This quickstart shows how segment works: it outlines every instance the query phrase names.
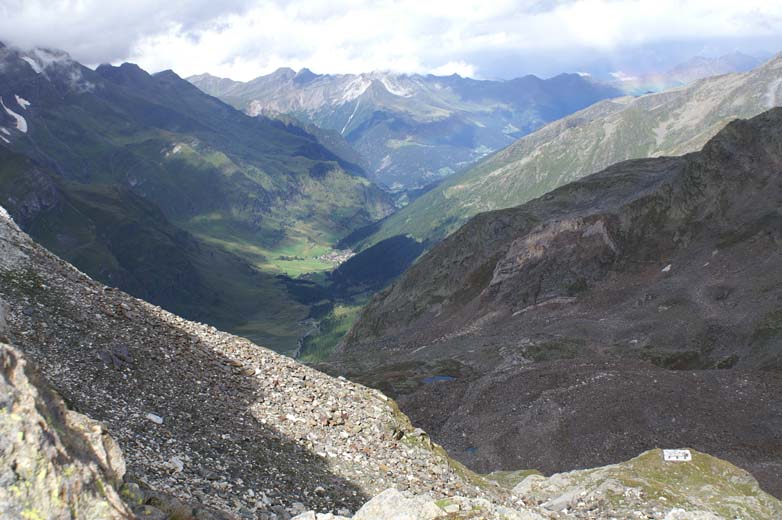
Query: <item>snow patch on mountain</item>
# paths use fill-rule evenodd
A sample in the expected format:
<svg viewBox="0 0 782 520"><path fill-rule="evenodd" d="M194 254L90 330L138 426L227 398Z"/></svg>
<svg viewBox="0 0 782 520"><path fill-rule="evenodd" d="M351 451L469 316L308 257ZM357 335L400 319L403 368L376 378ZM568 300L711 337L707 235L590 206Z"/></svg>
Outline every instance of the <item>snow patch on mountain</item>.
<svg viewBox="0 0 782 520"><path fill-rule="evenodd" d="M0 103L7 113L16 120L16 128L23 133L27 133L28 127L27 122L24 117L20 115L6 107L3 101L2 97L0 97Z"/></svg>
<svg viewBox="0 0 782 520"><path fill-rule="evenodd" d="M358 109L360 105L360 100L357 100L356 105L353 111L346 122L340 133L342 135L343 135L357 112Z"/></svg>
<svg viewBox="0 0 782 520"><path fill-rule="evenodd" d="M14 95L17 103L22 109L26 110L31 104L29 101L23 98L18 95Z"/></svg>
<svg viewBox="0 0 782 520"><path fill-rule="evenodd" d="M63 79L73 91L79 93L95 91L96 85L84 78L80 65L71 59L70 55L64 52L37 48L30 51L25 55L18 56L24 61L37 73L49 79L54 79L49 75L56 70L58 79ZM20 103L21 108L28 108Z"/></svg>
<svg viewBox="0 0 782 520"><path fill-rule="evenodd" d="M168 158L181 152L183 146L181 143L177 143L169 150L165 151L165 157Z"/></svg>
<svg viewBox="0 0 782 520"><path fill-rule="evenodd" d="M0 136L0 140L4 141L6 144L10 144L10 141L6 138L2 136Z"/></svg>
<svg viewBox="0 0 782 520"><path fill-rule="evenodd" d="M1 128L0 126L0 132L4 133L5 134L10 136L10 132L5 128Z"/></svg>
<svg viewBox="0 0 782 520"><path fill-rule="evenodd" d="M25 56L21 56L21 59L25 61L36 73L45 75L47 69L55 65L64 64L68 64L72 62L69 55L65 52L49 51L51 50L37 48L32 50Z"/></svg>
<svg viewBox="0 0 782 520"><path fill-rule="evenodd" d="M32 53L44 70L56 64L66 64L72 61L67 53L61 51L57 52L38 48L32 51Z"/></svg>
<svg viewBox="0 0 782 520"><path fill-rule="evenodd" d="M41 74L43 72L43 68L33 59L27 56L23 56L21 59L25 61L37 74Z"/></svg>
<svg viewBox="0 0 782 520"><path fill-rule="evenodd" d="M354 79L346 86L341 99L342 102L348 102L362 95L369 87L372 83L369 79L359 76Z"/></svg>
<svg viewBox="0 0 782 520"><path fill-rule="evenodd" d="M380 79L381 82L388 92L394 95L402 97L412 97L414 94L414 90L406 88L398 82L393 81L392 79L386 76L381 76Z"/></svg>

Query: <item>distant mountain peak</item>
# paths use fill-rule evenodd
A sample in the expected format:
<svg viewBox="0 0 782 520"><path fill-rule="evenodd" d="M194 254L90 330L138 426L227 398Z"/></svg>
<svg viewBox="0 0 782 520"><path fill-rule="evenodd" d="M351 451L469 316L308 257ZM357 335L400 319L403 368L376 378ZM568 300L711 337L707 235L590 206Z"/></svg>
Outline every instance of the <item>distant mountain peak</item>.
<svg viewBox="0 0 782 520"><path fill-rule="evenodd" d="M301 68L296 74L292 80L298 84L305 84L310 82L319 77L317 74L313 73L310 69L306 68Z"/></svg>
<svg viewBox="0 0 782 520"><path fill-rule="evenodd" d="M778 68L782 67L782 52L778 52L762 65L762 68Z"/></svg>
<svg viewBox="0 0 782 520"><path fill-rule="evenodd" d="M196 86L253 116L270 113L288 113L301 120L336 132L344 137L364 156L377 181L389 186L423 187L448 175L549 121L583 108L599 100L620 95L622 91L572 75L566 75L556 79L543 79L533 76L512 80L475 80L454 74L449 76L409 74L379 70L357 74L315 74L305 68L296 73L284 68L244 83L193 77L189 78Z"/></svg>
<svg viewBox="0 0 782 520"><path fill-rule="evenodd" d="M100 76L104 78L120 84L133 85L148 81L151 76L136 64L127 62L117 66L107 64L103 64L98 67L95 72Z"/></svg>
<svg viewBox="0 0 782 520"><path fill-rule="evenodd" d="M288 67L280 67L273 72L270 76L279 77L285 77L283 78L291 79L296 76L296 71Z"/></svg>
<svg viewBox="0 0 782 520"><path fill-rule="evenodd" d="M19 59L23 61L37 74L47 75L47 71L57 68L78 67L78 64L72 60L69 54L63 51L44 48L36 48L25 51L4 45L0 45L0 49L3 49L2 60L15 59Z"/></svg>

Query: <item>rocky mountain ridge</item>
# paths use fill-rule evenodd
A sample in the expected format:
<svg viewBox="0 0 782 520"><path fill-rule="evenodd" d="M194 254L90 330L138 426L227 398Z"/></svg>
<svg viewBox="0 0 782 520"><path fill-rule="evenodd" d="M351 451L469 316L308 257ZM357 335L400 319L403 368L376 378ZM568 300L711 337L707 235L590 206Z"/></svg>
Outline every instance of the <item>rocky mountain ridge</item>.
<svg viewBox="0 0 782 520"><path fill-rule="evenodd" d="M781 301L782 109L776 108L748 120L732 121L699 152L683 156L625 161L514 208L480 214L427 253L396 282L369 302L327 370L378 386L398 398L402 409L460 460L482 471L498 466L535 467L547 473L623 460L666 439L723 457L753 472L768 490L780 494L782 431L774 418L781 412L773 395L779 390ZM719 435L710 429L719 423Z"/></svg>
<svg viewBox="0 0 782 520"><path fill-rule="evenodd" d="M732 119L753 117L782 103L782 57L777 56L751 71L706 78L686 86L637 97L625 97L602 101L537 130L481 161L473 167L446 180L398 212L372 227L347 245L361 249L393 236L404 235L433 244L456 230L477 213L517 206L571 182L624 160L682 154L697 151Z"/></svg>
<svg viewBox="0 0 782 520"><path fill-rule="evenodd" d="M390 198L367 179L354 154L341 155L348 148L324 132L313 135L296 122L250 117L204 93L169 70L151 75L133 64L103 65L92 71L58 51L0 47L0 200L19 223L42 243L97 278L191 318L229 328L284 351L294 349L313 301L320 299L313 284L295 282L284 276L333 268L331 263L316 260L352 229L374 221L394 209ZM272 304L259 305L260 296Z"/></svg>
<svg viewBox="0 0 782 520"><path fill-rule="evenodd" d="M93 280L31 241L2 209L0 216L0 335L19 349L0 345L1 430L10 433L1 447L0 501L11 518L151 518L163 520L297 519L334 519L355 514L354 519L506 518L513 519L636 517L674 519L720 519L725 511L771 519L782 510L781 504L761 491L751 476L727 464L696 453L692 462L669 467L656 452L646 456L653 473L663 468L693 489L684 496L649 478L648 469L562 476L549 482L537 478L525 485L527 472L480 477L453 460L421 430L414 428L393 402L378 391L326 375L244 340L186 320ZM32 379L23 357L38 366L42 378ZM59 497L51 502L35 499L42 494ZM707 487L699 486L702 473L710 479ZM38 396L48 396L49 405L42 405ZM703 463L719 469L702 472Z"/></svg>
<svg viewBox="0 0 782 520"><path fill-rule="evenodd" d="M619 71L612 74L615 79L614 85L631 95L641 95L682 86L704 78L726 74L746 72L761 65L765 60L736 51L716 57L710 57L697 55L666 70L636 74Z"/></svg>
<svg viewBox="0 0 782 520"><path fill-rule="evenodd" d="M547 123L605 98L619 96L621 91L574 74L564 74L544 80L531 75L507 81L483 81L453 76L412 75L378 72L361 74L319 75L307 70L281 69L248 82L237 82L204 74L187 79L203 90L252 115L288 114L308 123L338 132L348 140L367 161L374 180L394 190L422 187L453 173L492 151L504 147L515 139Z"/></svg>

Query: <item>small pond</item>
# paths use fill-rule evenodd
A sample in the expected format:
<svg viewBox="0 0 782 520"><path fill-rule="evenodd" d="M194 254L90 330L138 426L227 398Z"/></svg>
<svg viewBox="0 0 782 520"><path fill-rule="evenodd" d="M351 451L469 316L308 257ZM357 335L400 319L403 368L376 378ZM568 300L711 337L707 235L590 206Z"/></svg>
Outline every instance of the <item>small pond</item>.
<svg viewBox="0 0 782 520"><path fill-rule="evenodd" d="M453 381L457 378L451 376L443 375L437 375L435 376L430 376L423 379L422 378L422 382L426 384L430 384L440 382Z"/></svg>

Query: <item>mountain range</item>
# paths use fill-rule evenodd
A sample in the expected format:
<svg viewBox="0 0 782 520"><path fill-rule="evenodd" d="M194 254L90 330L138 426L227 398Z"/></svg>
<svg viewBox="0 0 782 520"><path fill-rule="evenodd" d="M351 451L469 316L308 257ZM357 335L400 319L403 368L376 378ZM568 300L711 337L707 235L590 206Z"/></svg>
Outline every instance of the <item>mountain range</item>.
<svg viewBox="0 0 782 520"><path fill-rule="evenodd" d="M390 217L347 238L344 245L360 250L393 236L402 235L433 244L457 229L471 217L481 212L516 206L570 182L624 160L639 158L681 154L698 150L732 119L751 117L782 103L782 57L777 56L750 72L724 75L702 79L687 86L636 97L624 97L602 101L550 124L522 138L463 172L448 178Z"/></svg>
<svg viewBox="0 0 782 520"><path fill-rule="evenodd" d="M0 48L0 153L2 157L2 201L25 228L54 251L96 277L194 319L226 327L282 350L295 348L311 303L320 299L317 286L283 276L331 269L334 264L315 258L329 252L340 237L391 212L392 200L371 182L346 145L324 130L313 133L297 122L248 116L205 94L169 70L152 75L131 64L86 68L59 51L37 49L27 52L4 46Z"/></svg>
<svg viewBox="0 0 782 520"><path fill-rule="evenodd" d="M782 441L782 130L782 55L751 71L710 77L659 93L618 97L619 90L577 74L499 81L398 74L321 75L287 69L244 83L204 75L185 80L169 70L151 75L132 63L85 68L60 50L21 50L0 44L0 445L0 518L149 518L157 520L348 520L463 518L549 519L654 518L665 520L779 519L781 514ZM747 58L737 54L717 60L695 60L673 70L665 81L690 81L700 75L747 66ZM296 352L313 367L282 355Z"/></svg>
<svg viewBox="0 0 782 520"><path fill-rule="evenodd" d="M624 161L513 208L481 213L436 246L365 307L326 369L381 388L399 399L401 408L460 460L478 470L533 466L546 473L618 461L632 453L667 442L709 451L752 471L766 489L779 495L782 458L778 371L782 363L782 108L776 108L750 119L731 122L699 151L681 156ZM746 86L746 76L722 78ZM749 102L752 90L742 90Z"/></svg>
<svg viewBox="0 0 782 520"><path fill-rule="evenodd" d="M238 82L205 74L188 78L197 87L252 115L289 115L322 128L338 132L366 159L371 179L392 190L419 188L448 176L485 155L550 122L603 99L621 95L620 90L575 74L564 74L545 80L531 75L507 81L483 81L457 76L410 75L380 72L361 74L319 75L305 68L297 72L284 68L248 82Z"/></svg>
<svg viewBox="0 0 782 520"><path fill-rule="evenodd" d="M665 71L639 74L637 75L614 71L613 75L617 80L611 83L629 94L639 95L668 89L686 85L700 79L731 73L746 72L762 64L765 60L739 52L735 52L716 57L695 56Z"/></svg>

